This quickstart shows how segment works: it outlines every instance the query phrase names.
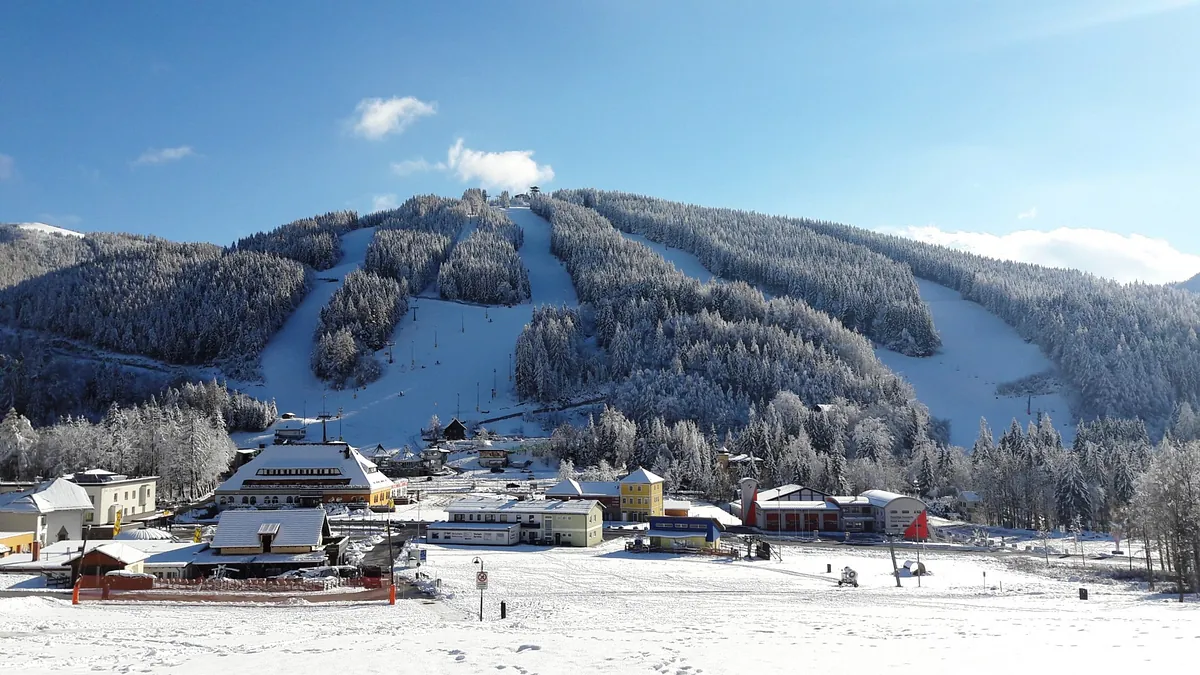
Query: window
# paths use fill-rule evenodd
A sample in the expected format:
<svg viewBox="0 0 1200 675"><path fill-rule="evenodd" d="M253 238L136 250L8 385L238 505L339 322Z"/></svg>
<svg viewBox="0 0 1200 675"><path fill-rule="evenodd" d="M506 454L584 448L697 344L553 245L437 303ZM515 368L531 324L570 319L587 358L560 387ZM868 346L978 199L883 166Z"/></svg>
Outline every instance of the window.
<svg viewBox="0 0 1200 675"><path fill-rule="evenodd" d="M529 514L528 517L528 522L533 523L534 521L534 516L533 514Z"/></svg>
<svg viewBox="0 0 1200 675"><path fill-rule="evenodd" d="M454 513L454 521L459 522L463 522L464 518L463 514L456 513L455 515Z"/></svg>
<svg viewBox="0 0 1200 675"><path fill-rule="evenodd" d="M89 498L93 506L95 506L95 497L94 495L90 495Z"/></svg>
<svg viewBox="0 0 1200 675"><path fill-rule="evenodd" d="M256 496L251 496L250 499L250 503L251 505L255 505L257 504L257 500Z"/></svg>
<svg viewBox="0 0 1200 675"><path fill-rule="evenodd" d="M241 503L243 504L247 504L248 502L248 498L245 496L244 495L241 499Z"/></svg>
<svg viewBox="0 0 1200 675"><path fill-rule="evenodd" d="M495 520L495 515L493 514L487 514L485 520L488 522L494 522Z"/></svg>

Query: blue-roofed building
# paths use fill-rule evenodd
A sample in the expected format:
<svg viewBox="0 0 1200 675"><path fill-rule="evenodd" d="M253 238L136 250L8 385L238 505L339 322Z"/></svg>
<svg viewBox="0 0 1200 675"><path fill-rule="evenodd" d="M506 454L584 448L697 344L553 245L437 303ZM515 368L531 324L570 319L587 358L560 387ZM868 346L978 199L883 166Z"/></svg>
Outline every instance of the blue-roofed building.
<svg viewBox="0 0 1200 675"><path fill-rule="evenodd" d="M645 534L649 540L649 544L652 548L671 549L715 549L719 546L722 527L716 519L703 517L651 516L649 520L649 529Z"/></svg>

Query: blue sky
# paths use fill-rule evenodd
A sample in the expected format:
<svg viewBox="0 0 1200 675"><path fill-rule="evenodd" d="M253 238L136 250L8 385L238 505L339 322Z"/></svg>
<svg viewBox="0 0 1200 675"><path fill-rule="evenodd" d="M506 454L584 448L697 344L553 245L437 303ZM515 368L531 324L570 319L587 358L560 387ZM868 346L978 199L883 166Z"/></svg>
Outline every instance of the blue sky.
<svg viewBox="0 0 1200 675"><path fill-rule="evenodd" d="M545 188L595 186L699 203L831 219L1020 258L1066 255L1063 264L1089 265L1072 245L1109 241L1122 256L1137 248L1141 266L1170 266L1170 277L1200 265L1200 4L1183 0L1040 2L793 2L711 2L499 3L292 2L276 3L10 2L0 4L0 221L43 221L83 230L118 230L221 243L309 214L347 207L362 211L417 193L459 194L467 186L517 184L534 175ZM1170 243L1128 239L1133 232Z"/></svg>

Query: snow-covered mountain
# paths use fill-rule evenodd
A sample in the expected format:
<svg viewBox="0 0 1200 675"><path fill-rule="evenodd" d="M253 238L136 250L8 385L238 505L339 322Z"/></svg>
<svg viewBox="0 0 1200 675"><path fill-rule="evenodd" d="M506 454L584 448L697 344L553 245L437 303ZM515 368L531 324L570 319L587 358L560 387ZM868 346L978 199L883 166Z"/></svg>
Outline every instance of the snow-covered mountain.
<svg viewBox="0 0 1200 675"><path fill-rule="evenodd" d="M1178 284L1182 288L1195 292L1200 293L1200 274L1197 275L1189 279Z"/></svg>
<svg viewBox="0 0 1200 675"><path fill-rule="evenodd" d="M24 230L31 231L40 232L48 234L57 234L66 236L83 237L83 233L56 226L38 222L29 222L27 223L17 223L16 226Z"/></svg>

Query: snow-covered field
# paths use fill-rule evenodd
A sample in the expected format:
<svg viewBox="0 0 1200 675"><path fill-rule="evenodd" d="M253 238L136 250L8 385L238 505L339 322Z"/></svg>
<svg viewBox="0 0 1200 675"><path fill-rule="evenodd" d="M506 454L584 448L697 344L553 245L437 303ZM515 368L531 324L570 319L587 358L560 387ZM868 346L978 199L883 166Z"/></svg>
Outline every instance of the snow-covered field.
<svg viewBox="0 0 1200 675"><path fill-rule="evenodd" d="M1061 394L1033 396L1028 414L1026 396L1004 397L996 395L996 385L1049 370L1053 366L1036 345L1025 342L1010 326L978 304L966 300L956 291L926 280L918 280L921 295L929 307L943 343L941 351L931 357L917 359L884 349L875 349L880 361L912 383L920 400L927 405L934 416L951 420L951 443L970 449L978 434L980 417L985 417L997 437L1006 430L1015 417L1023 426L1035 419L1039 410L1049 414L1067 445L1074 439L1074 428L1068 402Z"/></svg>
<svg viewBox="0 0 1200 675"><path fill-rule="evenodd" d="M445 422L457 415L470 422L517 413L527 409L516 401L514 385L509 379L510 360L518 335L531 318L533 306L544 304L578 304L569 276L550 250L550 225L526 208L512 208L507 214L526 231L521 255L530 273L532 302L512 307L487 307L423 298L412 299L410 312L402 318L394 333L394 363L388 365L386 350L378 353L385 372L379 380L358 390L330 391L312 374L309 362L317 316L339 284L319 282L262 352L263 382L239 385L252 396L275 399L280 410L314 418L323 406L332 414L341 408L344 419L330 423L329 431L356 446L419 446L419 431L435 413ZM338 266L317 276L341 278L361 265L375 230L365 229L347 233L342 240L343 257ZM524 427L520 417L485 425L500 432L518 432ZM273 430L260 434L237 434L235 440L244 445L270 441ZM309 439L320 440L320 425L309 426Z"/></svg>
<svg viewBox="0 0 1200 675"><path fill-rule="evenodd" d="M591 549L430 547L426 569L436 574L452 597L443 602L400 600L397 605L200 606L70 602L48 598L0 598L0 636L4 637L6 672L24 673L140 672L193 675L228 672L326 673L351 667L363 673L639 673L842 672L854 668L895 673L1010 673L1035 669L1122 672L1134 667L1189 663L1200 635L1195 603L1179 604L1117 584L1089 584L1091 600L1077 600L1078 583L1012 569L994 557L932 554L922 557L933 575L895 589L885 551L787 546L780 561L733 562L663 555L626 555L619 540ZM491 581L485 596L485 622L478 622L479 596L474 584L474 556L481 556ZM854 567L860 574L860 588L837 588L824 565ZM499 601L508 603L508 619L498 619Z"/></svg>

